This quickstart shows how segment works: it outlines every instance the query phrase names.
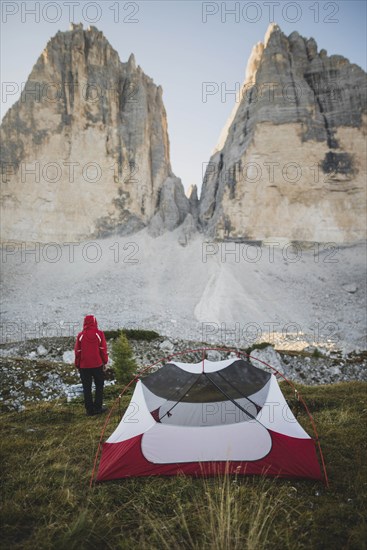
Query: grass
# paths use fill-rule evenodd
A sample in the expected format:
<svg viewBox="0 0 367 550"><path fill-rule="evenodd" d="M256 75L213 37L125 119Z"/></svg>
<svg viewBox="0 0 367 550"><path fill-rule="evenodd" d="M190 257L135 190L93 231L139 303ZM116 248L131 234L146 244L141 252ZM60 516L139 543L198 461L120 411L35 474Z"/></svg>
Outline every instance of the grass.
<svg viewBox="0 0 367 550"><path fill-rule="evenodd" d="M326 386L297 386L309 405L317 425L330 479L328 491L321 483L291 480L274 480L258 477L241 477L227 476L197 479L181 476L170 478L135 478L95 485L90 491L88 484L100 433L104 420L100 417L85 417L81 399L70 403L60 400L45 403L30 403L24 412L7 412L2 415L1 430L2 480L2 548L25 549L103 549L124 550L138 547L142 550L169 549L237 550L280 549L366 549L366 496L367 492L365 427L367 414L366 395L367 383L350 382ZM310 423L288 385L282 384L282 389L301 424L311 433ZM118 389L110 387L106 397L111 402ZM119 420L118 411L111 420L110 431L114 429ZM128 404L130 396L124 396L120 413Z"/></svg>

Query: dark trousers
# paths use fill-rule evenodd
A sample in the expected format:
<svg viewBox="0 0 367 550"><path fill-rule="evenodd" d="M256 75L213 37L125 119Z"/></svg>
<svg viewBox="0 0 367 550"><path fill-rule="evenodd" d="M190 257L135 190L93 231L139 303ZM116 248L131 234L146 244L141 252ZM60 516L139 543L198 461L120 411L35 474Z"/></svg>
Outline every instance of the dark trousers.
<svg viewBox="0 0 367 550"><path fill-rule="evenodd" d="M79 369L80 377L82 382L83 388L85 408L87 412L91 414L102 409L103 397L104 375L103 370L103 366L95 368L83 368ZM95 388L95 398L93 403L92 392L92 380L94 380Z"/></svg>

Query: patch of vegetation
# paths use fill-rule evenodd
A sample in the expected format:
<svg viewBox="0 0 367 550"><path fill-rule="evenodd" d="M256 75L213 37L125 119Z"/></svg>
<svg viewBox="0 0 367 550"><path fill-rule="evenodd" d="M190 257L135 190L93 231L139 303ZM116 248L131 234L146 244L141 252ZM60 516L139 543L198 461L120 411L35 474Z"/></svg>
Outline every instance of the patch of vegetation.
<svg viewBox="0 0 367 550"><path fill-rule="evenodd" d="M126 333L127 338L134 340L148 341L149 342L157 339L161 336L156 332L152 330L134 329L124 329L125 335Z"/></svg>
<svg viewBox="0 0 367 550"><path fill-rule="evenodd" d="M8 412L2 415L1 426L2 480L2 547L16 550L83 549L129 550L137 547L142 550L179 549L216 550L303 549L364 549L366 538L366 490L367 476L365 427L367 414L366 399L367 383L351 382L321 386L296 386L308 404L317 426L330 480L329 490L319 482L291 480L272 480L267 478L226 476L210 478L172 477L134 478L98 484L89 489L89 483L104 417L85 417L82 401L31 403L22 413ZM282 382L282 390L302 426L312 435L311 423L302 406L295 410L298 401L291 387ZM124 395L109 424L105 436L110 435L129 403L130 396Z"/></svg>
<svg viewBox="0 0 367 550"><path fill-rule="evenodd" d="M116 329L118 330L105 330L104 332L106 340L114 340L118 338L122 331L121 329Z"/></svg>
<svg viewBox="0 0 367 550"><path fill-rule="evenodd" d="M274 347L274 345L268 342L262 342L260 343L255 343L249 347L244 350L247 355L250 355L252 351L253 351L256 349L264 349L270 346L273 347Z"/></svg>
<svg viewBox="0 0 367 550"><path fill-rule="evenodd" d="M149 342L157 339L161 336L158 333L152 330L136 329L118 329L116 330L108 330L104 331L105 336L107 340L111 339L115 340L119 337L121 333L124 333L128 339L139 341L145 341Z"/></svg>

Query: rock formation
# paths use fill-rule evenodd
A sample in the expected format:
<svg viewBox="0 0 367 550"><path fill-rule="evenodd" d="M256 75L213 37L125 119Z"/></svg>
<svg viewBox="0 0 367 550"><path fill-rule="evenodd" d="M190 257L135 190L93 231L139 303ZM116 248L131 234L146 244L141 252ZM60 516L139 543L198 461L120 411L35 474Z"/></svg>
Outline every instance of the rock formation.
<svg viewBox="0 0 367 550"><path fill-rule="evenodd" d="M346 242L366 238L366 129L367 125L366 96L366 72L340 55L328 56L325 50L318 51L315 40L302 38L296 31L287 38L276 24L270 24L264 42L254 47L248 63L245 80L234 109L208 165L201 194L199 218L204 231L210 236L220 239L238 239L243 240L281 238L293 240Z"/></svg>
<svg viewBox="0 0 367 550"><path fill-rule="evenodd" d="M180 180L171 171L166 114L162 99L162 89L136 65L133 54L125 64L101 33L94 26L85 31L81 25L72 25L70 31L57 33L49 42L33 68L19 100L8 110L1 127L2 204L1 208L2 240L31 241L67 241L134 231L146 226L153 218L157 233L174 228L183 221L190 208Z"/></svg>
<svg viewBox="0 0 367 550"><path fill-rule="evenodd" d="M192 184L189 188L188 193L188 197L190 206L190 210L194 220L197 222L199 214L199 204L197 186Z"/></svg>

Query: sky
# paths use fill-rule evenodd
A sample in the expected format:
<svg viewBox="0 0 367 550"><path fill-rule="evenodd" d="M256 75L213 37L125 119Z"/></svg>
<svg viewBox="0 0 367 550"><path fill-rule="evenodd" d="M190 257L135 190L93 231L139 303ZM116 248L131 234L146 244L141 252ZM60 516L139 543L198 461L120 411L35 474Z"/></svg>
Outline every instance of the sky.
<svg viewBox="0 0 367 550"><path fill-rule="evenodd" d="M296 29L303 37L314 37L319 47L327 50L328 54L340 54L366 70L366 4L365 0L315 1L258 0L254 1L212 1L188 0L142 1L106 0L95 2L87 0L33 1L1 1L1 76L2 86L1 115L19 98L22 83L25 83L34 65L49 39L59 31L69 30L70 22L83 23L84 28L93 25L102 31L124 63L132 52L144 72L163 88L163 99L167 113L169 135L171 147L171 163L174 173L181 178L186 190L195 183L200 190L203 173L223 127L235 104L234 90L243 83L247 61L254 45L263 40L269 23L275 21L287 36ZM212 90L211 96L202 92L206 89ZM4 94L10 88L12 93Z"/></svg>

